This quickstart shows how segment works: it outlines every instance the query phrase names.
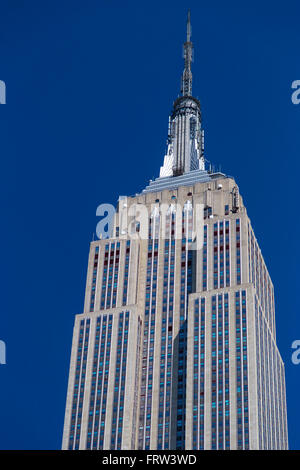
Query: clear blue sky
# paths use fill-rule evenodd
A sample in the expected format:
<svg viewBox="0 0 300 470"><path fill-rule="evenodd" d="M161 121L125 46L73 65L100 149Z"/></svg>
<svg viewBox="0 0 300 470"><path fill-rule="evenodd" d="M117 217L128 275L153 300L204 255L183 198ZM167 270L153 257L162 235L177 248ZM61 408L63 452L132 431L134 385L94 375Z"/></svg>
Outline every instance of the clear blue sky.
<svg viewBox="0 0 300 470"><path fill-rule="evenodd" d="M82 312L89 245L96 227L96 207L103 202L115 204L119 195L131 195L143 189L150 179L158 175L165 149L168 115L179 92L182 67L182 44L185 34L186 9L191 7L193 39L195 48L194 75L194 93L201 101L206 140L206 157L236 178L275 286L278 345L286 365L290 448L300 449L298 426L300 419L299 389L300 367L291 363L291 342L300 338L299 279L299 241L300 107L291 103L291 82L300 78L299 48L300 44L300 3L264 1L150 1L33 1L2 0L0 6L0 78L7 84L7 105L0 105L0 175L2 292L0 326L0 338L7 343L7 365L0 365L0 449L58 449L61 443L74 314Z"/></svg>

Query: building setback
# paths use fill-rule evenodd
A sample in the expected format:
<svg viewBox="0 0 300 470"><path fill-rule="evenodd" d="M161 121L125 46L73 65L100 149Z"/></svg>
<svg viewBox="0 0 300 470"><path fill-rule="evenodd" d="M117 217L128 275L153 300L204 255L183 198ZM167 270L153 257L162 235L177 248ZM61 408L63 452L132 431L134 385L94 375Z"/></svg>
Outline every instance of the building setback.
<svg viewBox="0 0 300 470"><path fill-rule="evenodd" d="M192 96L192 78L191 67L193 48L191 37L190 15L188 14L186 41L184 45L185 66L182 78L181 97L176 100L169 121L168 146L160 176L134 197L120 197L110 238L91 242L89 256L84 311L75 317L62 449L288 449L284 366L276 344L274 288L236 182L232 177L205 169L200 102ZM142 219L138 216L142 213L147 215Z"/></svg>

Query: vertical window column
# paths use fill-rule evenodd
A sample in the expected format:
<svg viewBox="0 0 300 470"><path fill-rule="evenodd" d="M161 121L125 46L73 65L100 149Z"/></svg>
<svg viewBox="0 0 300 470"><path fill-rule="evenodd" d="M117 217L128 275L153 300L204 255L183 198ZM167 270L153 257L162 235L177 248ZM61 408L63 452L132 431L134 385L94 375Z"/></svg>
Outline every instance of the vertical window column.
<svg viewBox="0 0 300 470"><path fill-rule="evenodd" d="M130 240L127 240L126 245L125 261L124 270L124 274L123 293L122 304L124 307L127 303L128 280L129 276L129 272L130 252Z"/></svg>
<svg viewBox="0 0 300 470"><path fill-rule="evenodd" d="M119 315L116 362L113 406L112 420L111 437L111 450L120 450L122 442L123 417L124 407L125 385L126 373L128 341L129 319L129 312L122 312Z"/></svg>
<svg viewBox="0 0 300 470"><path fill-rule="evenodd" d="M238 449L249 449L249 424L248 401L248 377L247 354L247 330L246 307L246 291L237 291L235 295L236 331L236 376L237 384L236 382L237 390L237 445Z"/></svg>
<svg viewBox="0 0 300 470"><path fill-rule="evenodd" d="M78 450L80 441L81 425L83 402L85 384L86 368L88 350L90 323L90 319L85 319L80 321L76 363L75 380L73 394L69 442L69 450L73 449Z"/></svg>
<svg viewBox="0 0 300 470"><path fill-rule="evenodd" d="M116 305L116 299L118 283L119 264L120 248L120 242L106 244L105 249L103 269L102 284L100 304L100 310L105 309L114 308Z"/></svg>
<svg viewBox="0 0 300 470"><path fill-rule="evenodd" d="M224 327L223 331L224 339L224 375L225 381L224 385L225 399L225 407L224 405L225 413L225 449L230 449L230 406L229 383L229 297L228 293L224 293Z"/></svg>
<svg viewBox="0 0 300 470"><path fill-rule="evenodd" d="M90 305L90 312L94 311L95 296L97 279L98 264L99 250L99 246L96 246L95 248L94 259L93 269L92 282L91 290Z"/></svg>
<svg viewBox="0 0 300 470"><path fill-rule="evenodd" d="M212 333L211 342L211 449L216 451L217 447L217 440L216 436L217 428L217 370L216 372L217 364L217 340L216 317L216 296L212 296L211 315L211 335Z"/></svg>
<svg viewBox="0 0 300 470"><path fill-rule="evenodd" d="M230 222L231 221L227 220L225 222L225 259L226 279L226 285L227 287L230 286Z"/></svg>
<svg viewBox="0 0 300 470"><path fill-rule="evenodd" d="M220 272L220 288L223 288L224 286L224 272L225 268L224 263L224 237L224 223L225 222L221 221L219 223L219 252Z"/></svg>
<svg viewBox="0 0 300 470"><path fill-rule="evenodd" d="M138 407L138 395L139 373L140 363L141 341L142 321L140 317L138 317L137 334L136 360L135 369L135 381L134 394L133 417L133 425L132 429L131 448L135 450L136 440L136 426Z"/></svg>
<svg viewBox="0 0 300 470"><path fill-rule="evenodd" d="M193 207L191 201L186 201L182 214L182 234L181 257L181 273L180 296L180 323L178 349L178 369L177 392L177 422L176 445L176 449L185 449L185 422L186 412L185 408L186 398L186 373L187 351L187 337L188 307L189 295L192 291L193 281L193 250L189 249L189 245L192 241L193 221Z"/></svg>
<svg viewBox="0 0 300 470"><path fill-rule="evenodd" d="M159 240L160 220L159 215L153 214L149 221L149 230L148 253L147 261L145 303L145 320L144 327L142 368L141 387L140 406L139 427L138 449L150 450L151 415L152 411L152 395L153 373L154 348L155 332L156 301L157 281L158 255Z"/></svg>
<svg viewBox="0 0 300 470"><path fill-rule="evenodd" d="M230 448L230 412L229 389L229 316L228 293L212 296L212 326L211 349L212 349L211 364L212 373L211 380L211 448L214 450Z"/></svg>
<svg viewBox="0 0 300 470"><path fill-rule="evenodd" d="M206 291L207 289L207 229L208 229L207 225L204 225L203 242L203 268L202 283L202 287L203 291Z"/></svg>
<svg viewBox="0 0 300 470"><path fill-rule="evenodd" d="M241 284L241 252L240 225L240 219L236 219L236 281L238 285Z"/></svg>
<svg viewBox="0 0 300 470"><path fill-rule="evenodd" d="M95 449L103 449L105 427L106 407L110 358L113 317L112 315L104 315L97 318L95 336L95 340L91 386L89 412L87 438L87 448Z"/></svg>
<svg viewBox="0 0 300 470"><path fill-rule="evenodd" d="M205 380L205 298L201 298L201 304L199 299L196 299L194 305L194 360L193 383L193 450L204 450L204 426Z"/></svg>
<svg viewBox="0 0 300 470"><path fill-rule="evenodd" d="M217 289L219 286L219 254L218 227L218 222L213 225L213 275L213 281L214 289Z"/></svg>
<svg viewBox="0 0 300 470"><path fill-rule="evenodd" d="M173 341L173 313L174 291L175 255L175 212L171 212L167 214L166 225L166 234L169 238L165 240L164 265L163 290L162 318L161 333L161 346L160 369L159 403L158 418L158 436L157 449L169 449L170 439L171 390L172 382L172 363Z"/></svg>

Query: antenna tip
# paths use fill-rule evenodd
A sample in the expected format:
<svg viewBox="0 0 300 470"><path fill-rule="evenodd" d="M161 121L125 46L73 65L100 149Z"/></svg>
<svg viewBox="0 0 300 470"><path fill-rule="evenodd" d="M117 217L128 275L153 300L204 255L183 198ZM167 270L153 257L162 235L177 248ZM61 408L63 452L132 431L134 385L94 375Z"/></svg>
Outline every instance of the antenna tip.
<svg viewBox="0 0 300 470"><path fill-rule="evenodd" d="M191 37L191 28L190 13L190 9L188 9L187 20L187 42L189 42Z"/></svg>

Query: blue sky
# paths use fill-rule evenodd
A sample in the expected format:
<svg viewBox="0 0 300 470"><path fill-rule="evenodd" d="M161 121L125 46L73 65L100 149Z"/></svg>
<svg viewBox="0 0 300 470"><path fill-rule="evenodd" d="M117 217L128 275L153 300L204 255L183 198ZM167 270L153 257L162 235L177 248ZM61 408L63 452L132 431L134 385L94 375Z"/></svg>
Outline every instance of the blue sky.
<svg viewBox="0 0 300 470"><path fill-rule="evenodd" d="M0 105L0 175L2 290L0 337L7 344L7 365L0 365L0 449L58 449L61 443L74 314L82 312L89 245L97 224L96 207L103 202L115 204L119 195L131 195L143 189L150 178L157 177L165 150L168 115L179 92L182 67L182 45L185 35L186 9L191 7L193 39L195 50L193 91L201 101L207 158L228 174L236 178L275 287L278 344L286 366L288 415L290 448L300 449L298 425L300 419L299 390L300 367L291 363L291 343L300 337L300 324L298 287L299 243L300 106L291 103L292 82L300 78L299 43L300 2L247 1L243 2L167 1L163 2L109 1L30 1L2 0L0 6L0 77L7 85L7 105Z"/></svg>

